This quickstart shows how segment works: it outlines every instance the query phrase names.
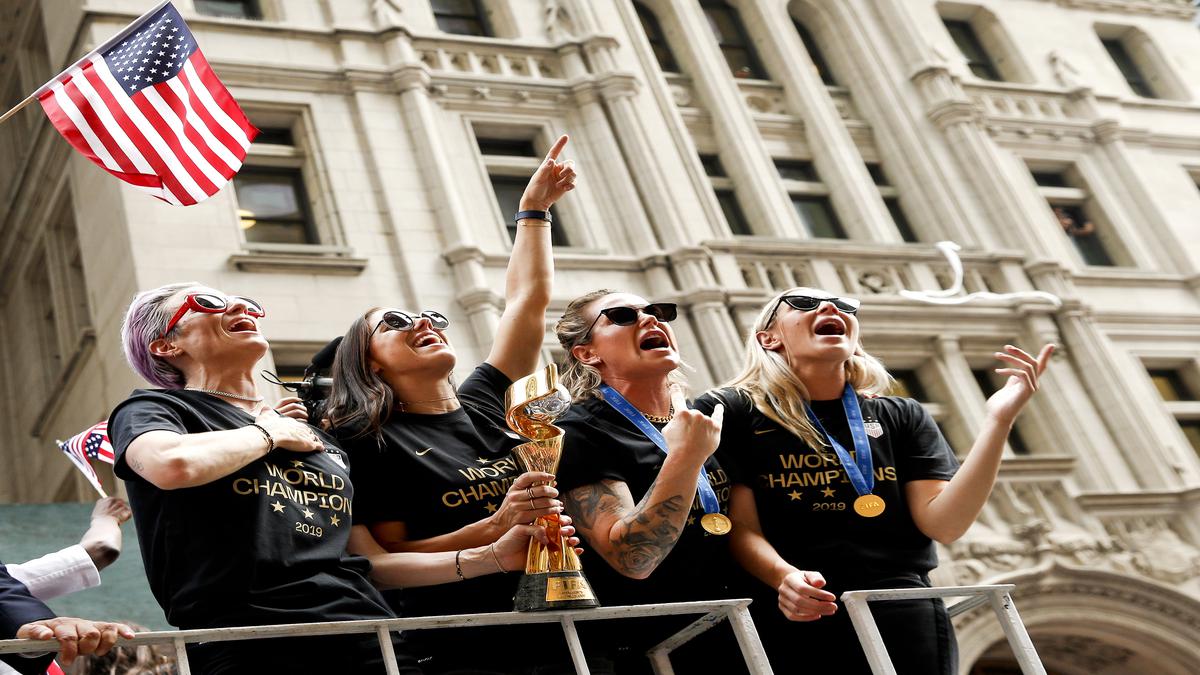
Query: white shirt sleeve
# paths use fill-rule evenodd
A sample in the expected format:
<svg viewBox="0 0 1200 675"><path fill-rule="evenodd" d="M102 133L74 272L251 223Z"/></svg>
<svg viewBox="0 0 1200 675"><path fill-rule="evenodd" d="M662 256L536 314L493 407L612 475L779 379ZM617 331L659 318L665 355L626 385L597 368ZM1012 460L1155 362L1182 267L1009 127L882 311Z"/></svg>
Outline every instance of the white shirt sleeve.
<svg viewBox="0 0 1200 675"><path fill-rule="evenodd" d="M81 545L77 544L64 549L21 564L8 564L5 569L15 579L26 585L33 596L43 601L101 585L99 572L90 557Z"/></svg>

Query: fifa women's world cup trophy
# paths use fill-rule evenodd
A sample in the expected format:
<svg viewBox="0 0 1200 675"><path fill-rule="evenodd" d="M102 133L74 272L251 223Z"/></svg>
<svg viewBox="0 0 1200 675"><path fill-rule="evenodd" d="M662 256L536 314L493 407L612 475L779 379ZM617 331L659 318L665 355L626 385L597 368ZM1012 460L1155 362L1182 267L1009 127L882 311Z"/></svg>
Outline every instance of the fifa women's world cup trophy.
<svg viewBox="0 0 1200 675"><path fill-rule="evenodd" d="M515 381L506 392L507 423L514 432L530 440L512 450L526 471L556 472L562 452L563 430L552 423L571 406L571 394L559 383L556 365L550 364L542 370ZM514 600L515 611L530 611L590 608L600 606L582 571L579 557L560 532L559 516L553 514L537 519L536 524L545 526L550 544L545 546L535 538L530 540L525 572L520 581Z"/></svg>

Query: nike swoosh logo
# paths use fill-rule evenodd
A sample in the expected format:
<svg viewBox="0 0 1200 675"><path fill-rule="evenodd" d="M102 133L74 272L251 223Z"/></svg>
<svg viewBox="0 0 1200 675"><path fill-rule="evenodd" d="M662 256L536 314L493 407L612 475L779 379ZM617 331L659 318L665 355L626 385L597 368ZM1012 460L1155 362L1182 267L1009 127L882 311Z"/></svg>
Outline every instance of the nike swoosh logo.
<svg viewBox="0 0 1200 675"><path fill-rule="evenodd" d="M776 431L776 429L768 429L766 430L756 430L753 432L757 435L759 435Z"/></svg>
<svg viewBox="0 0 1200 675"><path fill-rule="evenodd" d="M432 450L431 446L422 451L415 451L416 456L423 456Z"/></svg>

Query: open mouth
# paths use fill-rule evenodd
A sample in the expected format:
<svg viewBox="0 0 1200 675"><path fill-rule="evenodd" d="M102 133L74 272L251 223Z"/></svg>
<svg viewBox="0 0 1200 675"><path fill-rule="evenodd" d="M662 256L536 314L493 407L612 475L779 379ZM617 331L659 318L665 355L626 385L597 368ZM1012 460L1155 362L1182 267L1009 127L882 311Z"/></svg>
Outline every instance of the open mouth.
<svg viewBox="0 0 1200 675"><path fill-rule="evenodd" d="M437 334L431 332L427 332L418 337L413 344L413 348L421 348L433 345L445 344Z"/></svg>
<svg viewBox="0 0 1200 675"><path fill-rule="evenodd" d="M670 348L670 344L665 334L660 331L652 331L643 337L639 343L639 348L644 351L649 351L662 348Z"/></svg>
<svg viewBox="0 0 1200 675"><path fill-rule="evenodd" d="M844 336L846 333L846 325L842 320L836 317L827 317L818 321L814 328L814 333L823 336Z"/></svg>
<svg viewBox="0 0 1200 675"><path fill-rule="evenodd" d="M257 327L253 320L246 318L242 318L235 321L229 326L228 330L230 333L249 332L257 332Z"/></svg>

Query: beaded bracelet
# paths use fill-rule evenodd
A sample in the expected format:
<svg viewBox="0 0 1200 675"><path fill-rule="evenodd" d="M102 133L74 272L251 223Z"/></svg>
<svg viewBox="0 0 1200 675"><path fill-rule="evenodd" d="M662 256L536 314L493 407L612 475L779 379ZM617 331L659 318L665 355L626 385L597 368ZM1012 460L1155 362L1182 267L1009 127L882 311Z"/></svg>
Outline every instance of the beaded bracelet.
<svg viewBox="0 0 1200 675"><path fill-rule="evenodd" d="M249 426L256 428L263 434L268 443L267 453L269 454L273 449L275 445L273 438L269 432L264 427L257 423L251 423Z"/></svg>
<svg viewBox="0 0 1200 675"><path fill-rule="evenodd" d="M455 563L456 573L460 581L466 580L462 570L460 557L462 553L462 550L457 550L455 557Z"/></svg>

